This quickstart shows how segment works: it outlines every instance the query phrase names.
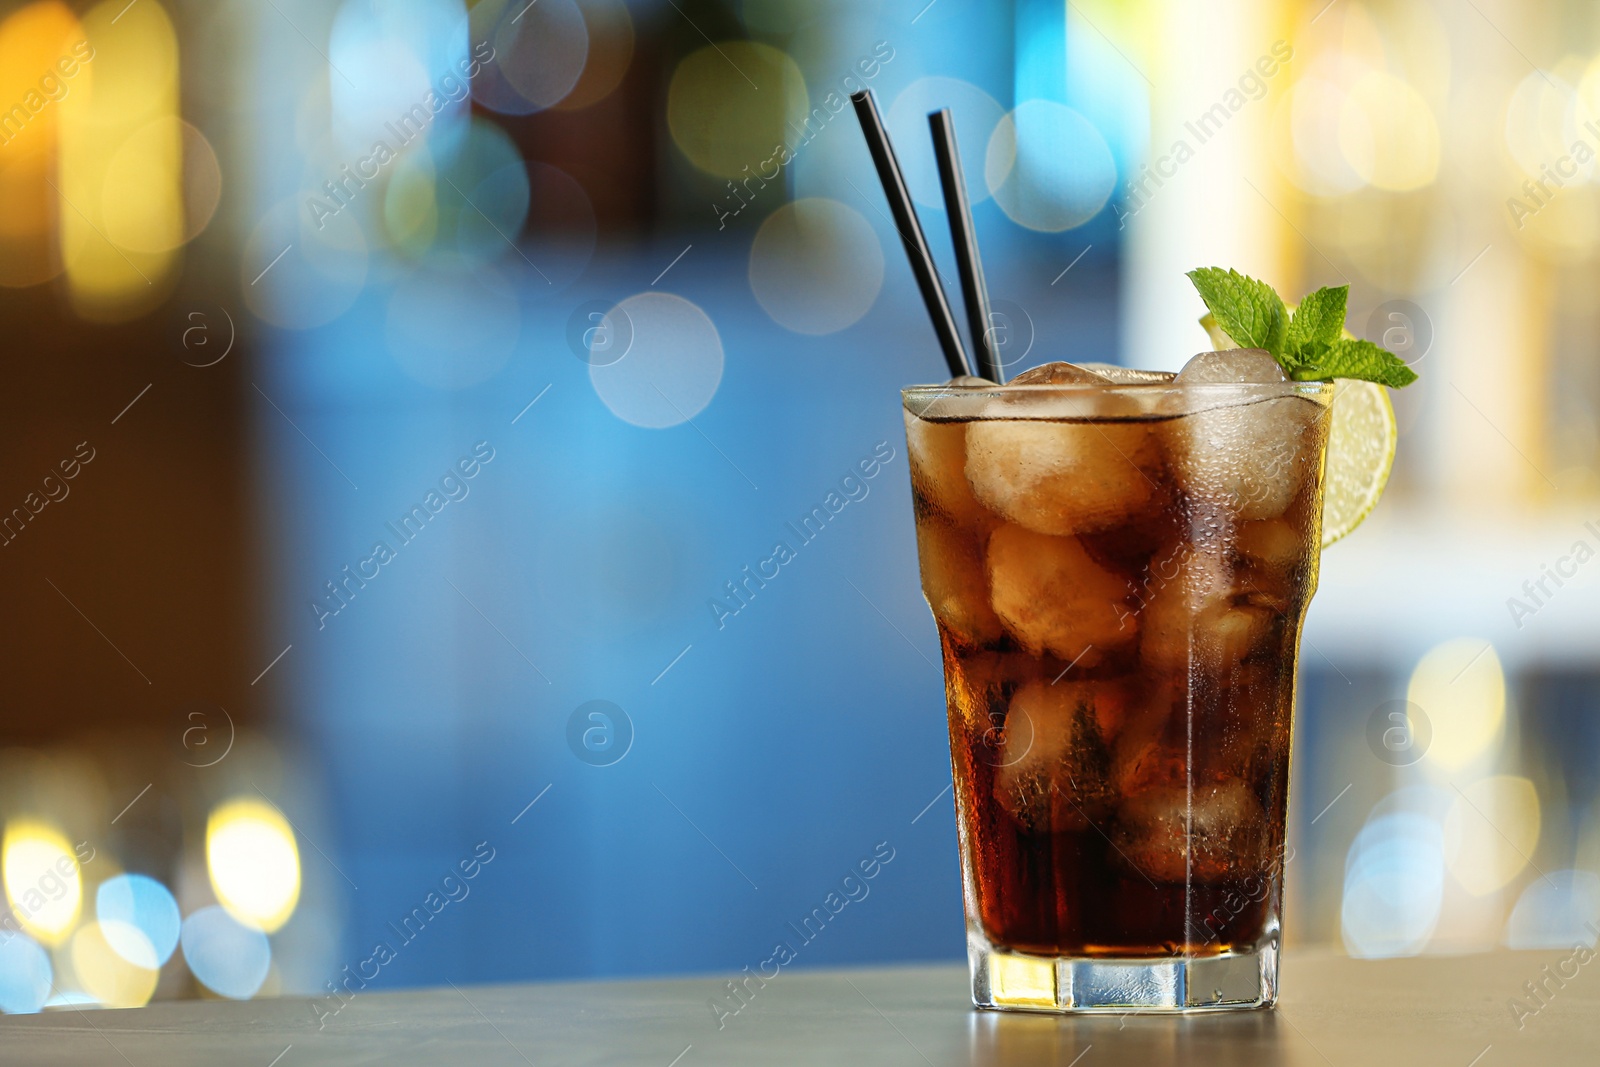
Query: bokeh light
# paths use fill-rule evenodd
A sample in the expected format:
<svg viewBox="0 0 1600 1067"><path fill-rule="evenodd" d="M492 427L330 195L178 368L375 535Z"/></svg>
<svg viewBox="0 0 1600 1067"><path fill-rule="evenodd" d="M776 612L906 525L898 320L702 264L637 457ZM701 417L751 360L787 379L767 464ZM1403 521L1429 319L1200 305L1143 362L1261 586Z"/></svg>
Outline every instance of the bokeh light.
<svg viewBox="0 0 1600 1067"><path fill-rule="evenodd" d="M333 215L314 218L301 197L282 201L266 213L245 243L240 262L240 288L251 311L269 324L289 329L306 330L329 323L350 308L365 285L369 264L368 244L351 208L346 208Z"/></svg>
<svg viewBox="0 0 1600 1067"><path fill-rule="evenodd" d="M540 0L532 5L523 0L481 0L471 8L469 22L475 57L489 59L472 83L472 95L483 107L505 114L527 114L556 105L574 89L585 68L590 46L588 27L583 14L574 0Z"/></svg>
<svg viewBox="0 0 1600 1067"><path fill-rule="evenodd" d="M21 287L41 283L61 273L62 265L52 236L58 198L48 179L53 166L59 114L53 96L91 91L92 65L79 62L87 48L83 30L73 12L56 0L23 5L0 22L0 99L8 109L0 135L0 255L0 286ZM17 107L27 119L18 122Z"/></svg>
<svg viewBox="0 0 1600 1067"><path fill-rule="evenodd" d="M397 160L384 193L383 218L385 230L393 246L414 258L420 258L436 240L439 224L439 212L437 196L437 177L432 156L423 145L419 145Z"/></svg>
<svg viewBox="0 0 1600 1067"><path fill-rule="evenodd" d="M468 81L464 73L468 63L467 16L460 0L392 0L378 5L364 0L347 0L336 15L328 37L328 81L335 141L345 153L367 152L378 137L398 148L396 129L410 136L423 130L437 151L454 140L467 113Z"/></svg>
<svg viewBox="0 0 1600 1067"><path fill-rule="evenodd" d="M155 119L127 135L106 164L100 214L106 236L121 248L143 252L163 252L179 246L184 241L183 168L183 123L174 116Z"/></svg>
<svg viewBox="0 0 1600 1067"><path fill-rule="evenodd" d="M0 862L7 900L13 913L23 928L46 945L54 946L61 944L78 920L82 902L81 874L72 845L58 829L45 823L29 819L19 819L7 822L0 850Z"/></svg>
<svg viewBox="0 0 1600 1067"><path fill-rule="evenodd" d="M1432 742L1425 758L1449 770L1461 769L1478 757L1499 737L1504 723L1506 698L1504 674L1499 657L1490 642L1475 638L1462 638L1445 642L1428 651L1413 669L1407 689L1407 700L1423 709L1433 727Z"/></svg>
<svg viewBox="0 0 1600 1067"><path fill-rule="evenodd" d="M667 93L667 122L673 141L695 166L719 178L749 178L783 146L792 146L807 122L824 126L849 106L848 100L835 90L818 102L819 115L811 115L805 80L798 66L788 55L768 45L754 42L722 41L686 55L674 72Z"/></svg>
<svg viewBox="0 0 1600 1067"><path fill-rule="evenodd" d="M91 921L79 927L73 934L69 948L72 976L78 989L103 1006L113 1008L136 1007L148 1002L158 984L159 964L155 950L139 929L129 924L111 921Z"/></svg>
<svg viewBox="0 0 1600 1067"><path fill-rule="evenodd" d="M1555 870L1529 883L1516 902L1507 921L1504 940L1508 947L1516 949L1569 949L1578 944L1595 945L1597 941L1596 929L1600 927L1600 875L1589 870Z"/></svg>
<svg viewBox="0 0 1600 1067"><path fill-rule="evenodd" d="M249 797L225 802L213 810L207 822L206 855L211 884L219 902L240 920L269 933L276 930L290 917L299 899L301 875L298 850L293 829L276 807Z"/></svg>
<svg viewBox="0 0 1600 1067"><path fill-rule="evenodd" d="M577 110L591 106L609 96L621 83L632 61L635 44L635 33L632 19L623 0L579 0L578 4L588 34L588 58L576 83L569 92L553 106L559 110Z"/></svg>
<svg viewBox="0 0 1600 1067"><path fill-rule="evenodd" d="M1346 100L1345 90L1335 82L1316 76L1307 76L1298 80L1284 97L1277 112L1278 137L1274 139L1280 169L1302 190L1315 196L1334 197L1354 192L1364 187L1367 181L1350 163L1340 149L1340 123Z"/></svg>
<svg viewBox="0 0 1600 1067"><path fill-rule="evenodd" d="M984 174L989 141L1005 115L1005 109L991 96L970 82L938 75L916 79L896 96L884 118L913 199L920 205L944 211L944 203L926 115L942 107L949 107L956 123L961 160L971 202L975 204L989 198L989 188L978 178Z"/></svg>
<svg viewBox="0 0 1600 1067"><path fill-rule="evenodd" d="M183 168L182 183L183 211L183 242L191 241L206 229L214 216L222 195L222 171L214 147L198 128L181 119L167 119L156 121L177 123L182 143Z"/></svg>
<svg viewBox="0 0 1600 1067"><path fill-rule="evenodd" d="M763 222L751 245L748 274L752 291L764 310L779 324L797 333L818 335L838 332L860 319L875 303L884 279L885 257L876 232L865 217L841 202L824 198L805 198L780 207Z"/></svg>
<svg viewBox="0 0 1600 1067"><path fill-rule="evenodd" d="M581 276L594 254L599 230L594 206L583 186L561 169L545 163L529 162L524 166L528 190L528 209L522 246L526 259L508 255L501 266L527 267L529 276L521 289L535 298L549 297L564 290Z"/></svg>
<svg viewBox="0 0 1600 1067"><path fill-rule="evenodd" d="M1422 813L1402 810L1376 815L1359 832L1348 852L1341 907L1341 934L1346 950L1353 956L1370 958L1415 955L1423 949L1439 920L1443 896L1443 842L1438 822Z"/></svg>
<svg viewBox="0 0 1600 1067"><path fill-rule="evenodd" d="M40 1011L50 996L54 983L54 975L49 955L39 943L25 933L7 931L0 939L0 1012L11 1014L34 1013Z"/></svg>
<svg viewBox="0 0 1600 1067"><path fill-rule="evenodd" d="M1431 184L1437 178L1440 155L1440 134L1433 111L1419 93L1405 81L1385 73L1371 72L1360 78L1352 88L1345 107L1341 110L1338 143L1350 167L1372 186L1389 191L1409 191Z"/></svg>
<svg viewBox="0 0 1600 1067"><path fill-rule="evenodd" d="M1541 808L1535 785L1525 777L1498 775L1481 779L1460 789L1443 823L1444 854L1449 870L1469 893L1481 897L1505 887L1527 866L1541 835Z"/></svg>
<svg viewBox="0 0 1600 1067"><path fill-rule="evenodd" d="M492 122L474 118L458 156L447 165L441 165L439 183L440 232L453 236L454 251L469 262L488 262L508 256L516 257L514 243L518 240L527 217L530 196L527 172L516 146L505 132Z"/></svg>
<svg viewBox="0 0 1600 1067"><path fill-rule="evenodd" d="M697 305L675 294L647 291L621 301L607 316L608 320L624 316L631 325L632 344L624 358L604 366L592 362L588 372L597 395L616 416L631 424L648 428L665 428L685 422L708 406L721 380L724 363L723 345L714 323ZM607 321L602 336L621 335L624 331Z"/></svg>
<svg viewBox="0 0 1600 1067"><path fill-rule="evenodd" d="M1541 168L1570 155L1572 146L1584 137L1579 130L1581 103L1579 91L1553 73L1537 69L1523 78L1512 92L1507 103L1505 122L1506 147L1511 157L1526 175L1537 178L1541 176ZM1572 161L1576 175L1561 175L1562 181L1584 181L1594 177L1595 165L1593 157L1582 162Z"/></svg>
<svg viewBox="0 0 1600 1067"><path fill-rule="evenodd" d="M82 20L93 51L93 91L67 94L60 103L59 190L60 246L75 310L87 318L117 322L144 312L163 298L177 262L172 248L183 241L183 141L175 126L157 126L136 141L135 136L158 120L176 118L178 105L178 50L175 31L164 7L154 0L132 6L111 0L93 7ZM135 241L125 247L113 233Z"/></svg>
<svg viewBox="0 0 1600 1067"><path fill-rule="evenodd" d="M430 264L415 270L398 284L388 302L385 335L389 351L408 376L433 388L455 390L478 384L498 372L508 362L520 331L520 307L515 289L502 273L488 266L467 270Z"/></svg>
<svg viewBox="0 0 1600 1067"><path fill-rule="evenodd" d="M119 874L101 883L96 892L95 914L100 921L103 935L114 951L132 963L143 963L146 948L152 953L157 968L170 957L177 943L181 922L178 905L170 891L155 879L140 874ZM125 934L129 929L139 932L138 939Z"/></svg>
<svg viewBox="0 0 1600 1067"><path fill-rule="evenodd" d="M268 975L271 964L271 945L262 930L241 923L223 907L211 906L196 911L183 921L180 937L185 962L196 979L213 992L232 999L248 999L260 990Z"/></svg>
<svg viewBox="0 0 1600 1067"><path fill-rule="evenodd" d="M984 174L986 183L996 202L1011 220L1034 231L1059 232L1085 223L1102 209L1116 185L1116 166L1104 137L1085 117L1065 105L1045 100L1029 100L1005 116L996 127L986 147Z"/></svg>

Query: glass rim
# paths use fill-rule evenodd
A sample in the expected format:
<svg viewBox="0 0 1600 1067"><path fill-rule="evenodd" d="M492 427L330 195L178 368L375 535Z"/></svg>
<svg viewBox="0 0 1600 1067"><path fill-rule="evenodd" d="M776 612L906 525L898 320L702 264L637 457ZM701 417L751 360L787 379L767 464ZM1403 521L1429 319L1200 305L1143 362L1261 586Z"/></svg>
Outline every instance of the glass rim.
<svg viewBox="0 0 1600 1067"><path fill-rule="evenodd" d="M1172 418L1213 410L1243 407L1272 400L1297 398L1326 407L1331 406L1335 385L1334 381L1294 381L1271 383L1199 383L1160 381L1144 383L1003 384L965 385L911 385L900 390L905 411L917 418L976 420L1014 419L1138 421ZM997 410L995 401L1007 405Z"/></svg>
<svg viewBox="0 0 1600 1067"><path fill-rule="evenodd" d="M982 385L921 384L902 387L901 394L907 399L936 399L948 397L984 397L996 395L1023 396L1051 396L1122 395L1144 397L1165 393L1189 393L1220 396L1243 394L1253 396L1302 395L1316 396L1332 390L1336 383L1332 380L1238 383L1182 382L1168 381L1100 383L986 383Z"/></svg>

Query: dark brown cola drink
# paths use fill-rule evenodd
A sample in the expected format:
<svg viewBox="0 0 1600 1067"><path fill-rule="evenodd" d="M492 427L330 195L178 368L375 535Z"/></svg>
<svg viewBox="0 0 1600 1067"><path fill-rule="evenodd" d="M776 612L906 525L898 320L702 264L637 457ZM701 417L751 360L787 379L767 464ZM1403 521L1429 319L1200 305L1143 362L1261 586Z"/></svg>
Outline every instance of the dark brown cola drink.
<svg viewBox="0 0 1600 1067"><path fill-rule="evenodd" d="M1241 380L1233 364L1196 383L1126 371L1121 385L1057 364L1003 387L981 382L906 390L906 414L922 580L942 641L975 1000L985 1007L1167 1009L1270 1003L1275 994L1296 655L1301 622L1317 579L1322 465L1331 385Z"/></svg>

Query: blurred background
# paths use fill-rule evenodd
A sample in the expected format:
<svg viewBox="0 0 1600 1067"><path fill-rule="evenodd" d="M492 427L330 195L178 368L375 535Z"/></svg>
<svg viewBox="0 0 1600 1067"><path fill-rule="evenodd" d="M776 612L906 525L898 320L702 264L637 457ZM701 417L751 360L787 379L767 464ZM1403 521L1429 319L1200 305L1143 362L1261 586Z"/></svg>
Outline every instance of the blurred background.
<svg viewBox="0 0 1600 1067"><path fill-rule="evenodd" d="M1588 2L974 0L273 0L0 2L0 294L8 383L0 403L0 591L14 619L0 653L8 711L0 725L0 1011L210 996L305 995L321 1020L363 988L752 969L864 859L889 857L863 897L800 949L797 966L960 958L964 938L936 633L918 586L897 389L944 373L846 97L876 91L938 255L954 276L924 113L952 107L1010 369L1065 358L1173 369L1206 345L1184 269L1218 263L1270 280L1286 294L1349 283L1352 329L1405 355L1422 380L1396 397L1402 443L1388 497L1358 534L1328 551L1303 650L1289 873L1288 940L1370 957L1593 943L1600 914L1600 477L1600 172L1600 13ZM780 540L794 548L775 578L758 570ZM831 518L807 538L790 527L820 505Z"/></svg>

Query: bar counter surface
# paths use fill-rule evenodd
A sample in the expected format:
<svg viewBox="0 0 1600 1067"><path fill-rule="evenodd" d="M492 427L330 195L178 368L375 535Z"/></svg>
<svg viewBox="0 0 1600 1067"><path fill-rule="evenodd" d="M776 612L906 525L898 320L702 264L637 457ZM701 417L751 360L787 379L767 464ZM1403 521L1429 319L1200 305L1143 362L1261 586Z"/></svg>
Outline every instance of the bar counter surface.
<svg viewBox="0 0 1600 1067"><path fill-rule="evenodd" d="M1155 1067L1180 1063L1373 1067L1420 1063L1459 1067L1595 1063L1600 1051L1600 970L1591 951L1554 950L1366 961L1310 950L1286 953L1278 1009L1192 1015L1062 1016L980 1012L969 1007L966 968L952 965L825 971L783 971L762 987L747 979L743 1006L728 998L727 977L468 987L358 993L334 1015L305 998L172 1002L115 1011L53 1010L40 1015L0 1018L0 1063L122 1067L305 1067L312 1064L465 1065L638 1065L642 1067L803 1064L968 1065L1005 1064Z"/></svg>

